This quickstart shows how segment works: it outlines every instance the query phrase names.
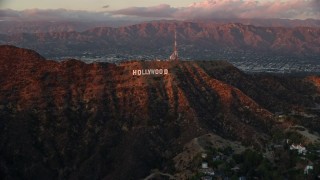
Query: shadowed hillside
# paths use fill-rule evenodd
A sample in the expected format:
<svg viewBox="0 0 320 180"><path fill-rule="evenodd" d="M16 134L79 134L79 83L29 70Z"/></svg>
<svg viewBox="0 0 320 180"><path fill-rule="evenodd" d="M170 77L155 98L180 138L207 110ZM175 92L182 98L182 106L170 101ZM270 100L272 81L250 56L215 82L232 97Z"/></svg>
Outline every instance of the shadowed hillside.
<svg viewBox="0 0 320 180"><path fill-rule="evenodd" d="M259 150L263 149L275 129L285 128L287 125L279 125L274 118L274 113L279 112L301 111L314 107L318 101L318 77L300 78L280 77L265 75L251 75L245 74L226 62L221 61L179 62L155 61L129 61L119 65L104 63L85 64L77 60L68 60L59 63L45 59L34 51L8 46L0 46L0 53L0 144L0 178L53 179L136 179L147 177L153 168L174 174L175 168L173 158L183 150L183 146L195 138L208 133L215 134L229 140L239 141L246 146L252 146ZM132 69L156 69L169 69L168 75L132 76ZM313 124L305 124L315 130L319 130L319 125Z"/></svg>

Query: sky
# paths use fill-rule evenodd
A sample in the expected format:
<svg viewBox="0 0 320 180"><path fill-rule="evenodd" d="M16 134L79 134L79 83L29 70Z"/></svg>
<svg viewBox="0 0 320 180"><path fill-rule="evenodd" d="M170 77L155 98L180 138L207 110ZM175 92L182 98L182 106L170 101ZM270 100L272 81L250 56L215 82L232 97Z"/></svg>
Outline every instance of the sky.
<svg viewBox="0 0 320 180"><path fill-rule="evenodd" d="M294 19L320 19L320 0L141 0L137 1L131 0L45 0L0 0L0 20L59 20L63 19L68 20L94 21L112 20L116 20L120 18L133 19L145 18L154 19L175 19L179 20L190 19L236 18L271 18Z"/></svg>
<svg viewBox="0 0 320 180"><path fill-rule="evenodd" d="M168 4L174 7L180 7L187 6L194 2L201 2L201 0L0 0L2 3L1 8L8 8L16 10L32 9L36 8L43 9L55 9L62 8L76 10L99 11L105 9L104 6L108 6L108 9L113 10L121 9L131 7L142 7L155 6L161 4Z"/></svg>

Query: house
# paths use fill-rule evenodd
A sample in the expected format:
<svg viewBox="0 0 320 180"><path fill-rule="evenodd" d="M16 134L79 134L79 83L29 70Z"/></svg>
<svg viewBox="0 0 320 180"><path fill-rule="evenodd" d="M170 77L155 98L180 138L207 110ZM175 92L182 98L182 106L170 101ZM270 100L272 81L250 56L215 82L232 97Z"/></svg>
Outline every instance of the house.
<svg viewBox="0 0 320 180"><path fill-rule="evenodd" d="M207 169L208 167L208 163L206 162L202 162L202 166L201 164L202 169Z"/></svg>
<svg viewBox="0 0 320 180"><path fill-rule="evenodd" d="M200 179L204 180L210 180L214 179L210 176L205 176Z"/></svg>
<svg viewBox="0 0 320 180"><path fill-rule="evenodd" d="M207 158L207 154L206 153L202 153L201 156L203 159Z"/></svg>
<svg viewBox="0 0 320 180"><path fill-rule="evenodd" d="M241 169L240 168L237 164L235 167L231 168L232 171L237 172Z"/></svg>
<svg viewBox="0 0 320 180"><path fill-rule="evenodd" d="M199 171L205 175L210 176L215 176L215 173L213 169L211 168L205 168L207 169L203 169Z"/></svg>
<svg viewBox="0 0 320 180"><path fill-rule="evenodd" d="M306 148L301 145L302 144L296 145L292 144L290 147L290 150L297 150L299 155L300 154L306 155L307 152Z"/></svg>
<svg viewBox="0 0 320 180"><path fill-rule="evenodd" d="M307 165L304 170L304 174L308 175L310 171L314 170L313 169L313 165Z"/></svg>

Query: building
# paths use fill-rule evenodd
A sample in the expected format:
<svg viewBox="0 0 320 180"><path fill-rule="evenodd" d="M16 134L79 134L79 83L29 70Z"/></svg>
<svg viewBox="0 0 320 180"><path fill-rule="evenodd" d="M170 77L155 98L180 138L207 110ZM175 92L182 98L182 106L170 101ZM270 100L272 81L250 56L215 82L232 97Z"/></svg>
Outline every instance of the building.
<svg viewBox="0 0 320 180"><path fill-rule="evenodd" d="M314 170L313 169L313 166L311 165L307 165L304 170L304 174L308 175L310 171Z"/></svg>
<svg viewBox="0 0 320 180"><path fill-rule="evenodd" d="M200 179L204 180L210 180L214 179L210 176L205 176Z"/></svg>
<svg viewBox="0 0 320 180"><path fill-rule="evenodd" d="M206 153L202 153L201 155L203 159L207 158L207 154Z"/></svg>
<svg viewBox="0 0 320 180"><path fill-rule="evenodd" d="M206 162L202 162L202 166L201 164L202 169L207 169L208 167L208 163Z"/></svg>
<svg viewBox="0 0 320 180"><path fill-rule="evenodd" d="M176 30L175 32L175 36L174 47L173 52L169 58L170 61L178 61L179 60L177 46L177 39Z"/></svg>
<svg viewBox="0 0 320 180"><path fill-rule="evenodd" d="M297 150L299 155L300 154L306 155L307 151L305 147L304 147L300 144L301 145L296 145L292 144L290 147L290 150Z"/></svg>

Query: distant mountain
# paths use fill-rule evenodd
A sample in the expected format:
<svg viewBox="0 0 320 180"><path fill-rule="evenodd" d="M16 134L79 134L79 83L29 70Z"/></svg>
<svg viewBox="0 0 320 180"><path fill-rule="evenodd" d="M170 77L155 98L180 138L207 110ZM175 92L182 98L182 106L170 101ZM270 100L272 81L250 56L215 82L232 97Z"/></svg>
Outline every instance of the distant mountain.
<svg viewBox="0 0 320 180"><path fill-rule="evenodd" d="M267 27L285 27L289 28L300 27L320 27L320 20L314 19L307 19L303 20L297 19L290 20L292 19L200 19L196 20L191 20L189 21L196 22L201 22L219 24L236 23L240 23L245 25L249 25Z"/></svg>
<svg viewBox="0 0 320 180"><path fill-rule="evenodd" d="M233 52L242 51L251 51L270 54L274 53L290 55L320 55L320 28L302 27L291 28L277 27L259 27L235 23L219 25L215 25L211 23L202 23L167 21L163 22L159 21L116 28L106 27L101 27L92 29L82 32L64 32L42 33L23 33L11 35L0 35L0 42L3 44L10 44L22 47L35 49L46 56L56 55L67 56L72 56L82 54L85 52L97 55L114 53L125 54L170 54L172 47L174 30L177 30L177 35L179 47L179 51L187 56L197 54L201 56L217 50Z"/></svg>
<svg viewBox="0 0 320 180"><path fill-rule="evenodd" d="M306 109L315 107L319 100L318 77L281 77L266 75L251 75L245 74L226 62L220 61L176 62L160 61L130 61L117 65L105 63L86 64L77 60L68 60L59 63L47 60L34 51L8 46L0 46L0 120L0 175L1 179L140 179L148 176L155 168L175 175L180 164L174 160L187 144L195 138L210 133L233 141L238 140L245 146L251 146L261 150L265 148L266 142L270 140L275 129L286 129L291 124L279 124L275 117L275 112L305 112ZM165 68L170 72L166 75L132 76L133 69ZM318 132L320 131L319 121L298 122ZM97 34L108 34L105 28L92 30ZM140 33L153 31L148 25L144 31L138 28ZM115 31L120 33L124 28Z"/></svg>
<svg viewBox="0 0 320 180"><path fill-rule="evenodd" d="M121 26L134 24L138 22L132 21L125 21L121 20L123 21L119 21L93 22L87 22L65 21L12 21L0 21L0 34L6 34L29 33L42 33L65 32L70 32L75 31L79 32L83 31L97 27L107 27L105 26L113 27L117 27Z"/></svg>
<svg viewBox="0 0 320 180"><path fill-rule="evenodd" d="M67 32L75 31L80 32L97 27L115 27L126 26L139 23L139 21L128 20L126 21L122 20L118 21L109 21L111 20L103 22L89 22L83 21L79 22L73 21L53 21L49 22L47 21L0 21L0 34L7 34L28 33ZM303 20L277 19L195 19L193 20L186 20L186 22L203 23L208 23L212 24L219 25L234 23L240 23L246 25L258 26L267 27L284 27L288 28L301 27L311 27L320 28L320 20L310 19ZM153 21L156 22L166 22L166 20Z"/></svg>

